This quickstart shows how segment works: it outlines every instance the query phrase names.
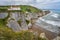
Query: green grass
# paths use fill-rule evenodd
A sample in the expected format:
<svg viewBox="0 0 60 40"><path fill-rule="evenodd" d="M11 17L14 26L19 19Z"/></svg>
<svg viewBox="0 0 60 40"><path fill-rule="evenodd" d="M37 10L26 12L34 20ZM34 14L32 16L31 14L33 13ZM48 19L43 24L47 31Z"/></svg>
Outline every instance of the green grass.
<svg viewBox="0 0 60 40"><path fill-rule="evenodd" d="M0 40L36 40L34 39L42 40L46 40L39 37L39 35L36 39L35 36L33 33L34 32L27 31L29 30L25 31L15 32L9 28L4 24L6 24L5 20L1 19L0 20Z"/></svg>
<svg viewBox="0 0 60 40"><path fill-rule="evenodd" d="M20 7L22 10L22 11L26 12L26 11L34 13L42 12L42 10L38 9L38 8L27 5L20 5Z"/></svg>
<svg viewBox="0 0 60 40"><path fill-rule="evenodd" d="M35 7L27 5L21 5L19 6L23 12L29 11L27 12L36 13L41 12L43 11ZM11 6L0 6L0 11L8 11L8 8ZM16 9L15 11L17 11ZM14 12L14 11L13 10L13 12Z"/></svg>
<svg viewBox="0 0 60 40"><path fill-rule="evenodd" d="M0 26L6 26L7 22L8 17L9 19L9 13L8 16L3 19L0 19Z"/></svg>
<svg viewBox="0 0 60 40"><path fill-rule="evenodd" d="M0 26L5 26L6 24L6 20L4 19L0 19Z"/></svg>
<svg viewBox="0 0 60 40"><path fill-rule="evenodd" d="M4 30L8 31L6 30L9 29L6 25L6 21L4 19L0 19L0 32ZM0 35L1 35L1 34L0 33Z"/></svg>
<svg viewBox="0 0 60 40"><path fill-rule="evenodd" d="M34 32L27 31L29 30L25 31L15 32L6 26L6 21L4 19L0 19L0 40L37 40L35 39L41 40L45 40L47 39L43 39L38 36L37 35L37 39L36 36L32 33ZM21 22L20 20L19 22Z"/></svg>
<svg viewBox="0 0 60 40"><path fill-rule="evenodd" d="M2 26L3 29L8 27L5 25L7 24L7 20L9 17L9 13L8 16L3 19L0 19L0 29Z"/></svg>

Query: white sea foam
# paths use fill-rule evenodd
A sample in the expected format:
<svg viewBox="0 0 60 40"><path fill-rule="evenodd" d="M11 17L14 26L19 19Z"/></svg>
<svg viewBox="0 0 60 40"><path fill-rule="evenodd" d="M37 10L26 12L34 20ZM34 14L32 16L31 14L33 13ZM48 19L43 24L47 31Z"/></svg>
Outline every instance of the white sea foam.
<svg viewBox="0 0 60 40"><path fill-rule="evenodd" d="M60 28L60 21L59 16L60 18L59 14L51 12L51 13L44 16L40 18L36 21L36 24L45 29L55 33L59 33L60 31L59 26Z"/></svg>

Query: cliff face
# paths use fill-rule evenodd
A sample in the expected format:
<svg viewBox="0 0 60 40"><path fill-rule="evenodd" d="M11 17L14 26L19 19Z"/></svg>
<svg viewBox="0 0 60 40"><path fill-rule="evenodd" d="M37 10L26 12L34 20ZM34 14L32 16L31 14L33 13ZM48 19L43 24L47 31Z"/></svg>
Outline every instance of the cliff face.
<svg viewBox="0 0 60 40"><path fill-rule="evenodd" d="M5 19L5 17L8 17L6 18L7 20L6 22L7 22L6 26L7 26L15 31L20 31L20 30L28 30L28 28L32 26L32 23L34 23L40 17L44 16L44 15L49 14L42 11L34 7L28 6L25 5L25 6L20 6L19 8L20 8L20 10L17 9L18 7L15 7L13 6L11 7L11 10L10 7L7 7L7 10L5 12L3 12L4 9L3 8L0 8L0 11L3 11L0 13L0 19ZM1 9L3 9L3 10L1 10ZM10 10L8 10L9 8ZM5 9L6 9L6 8ZM16 9L16 10L15 9Z"/></svg>
<svg viewBox="0 0 60 40"><path fill-rule="evenodd" d="M0 19L3 19L8 16L8 13L2 12L0 14Z"/></svg>

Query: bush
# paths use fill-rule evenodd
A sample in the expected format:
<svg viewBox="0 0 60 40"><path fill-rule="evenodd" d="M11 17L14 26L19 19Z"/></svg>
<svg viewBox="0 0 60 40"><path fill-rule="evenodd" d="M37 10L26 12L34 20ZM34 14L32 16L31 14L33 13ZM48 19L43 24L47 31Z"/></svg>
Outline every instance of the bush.
<svg viewBox="0 0 60 40"><path fill-rule="evenodd" d="M36 39L34 35L33 32L27 31L14 32L11 30L7 28L3 29L4 28L0 28L0 40L34 40ZM46 40L39 37L37 37L37 40ZM35 38L35 39L34 39L34 38Z"/></svg>
<svg viewBox="0 0 60 40"><path fill-rule="evenodd" d="M33 33L28 31L22 31L19 33L17 33L16 38L18 40L33 40Z"/></svg>
<svg viewBox="0 0 60 40"><path fill-rule="evenodd" d="M12 38L14 34L13 33L11 30L6 27L4 30L4 28L0 28L0 40L4 39L5 40L10 40L10 38Z"/></svg>

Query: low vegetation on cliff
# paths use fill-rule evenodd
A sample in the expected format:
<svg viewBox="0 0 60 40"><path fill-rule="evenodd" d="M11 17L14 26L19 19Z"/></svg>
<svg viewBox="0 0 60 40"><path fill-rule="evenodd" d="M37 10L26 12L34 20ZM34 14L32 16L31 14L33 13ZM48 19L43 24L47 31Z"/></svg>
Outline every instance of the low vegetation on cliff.
<svg viewBox="0 0 60 40"><path fill-rule="evenodd" d="M27 11L30 12L35 13L42 12L42 10L38 9L38 8L27 5L20 5L20 6L18 4L18 8L19 6L24 13L25 12ZM10 9L11 6L10 5L8 6L0 6L0 11L7 11L9 7Z"/></svg>
<svg viewBox="0 0 60 40"><path fill-rule="evenodd" d="M12 29L6 26L7 20L9 16L8 14L8 17L4 18L5 19L0 19L0 40L46 40L44 37L44 39L39 37L37 34L37 36L33 34L35 33L28 31L26 31L14 32ZM42 12L42 10L36 8L31 6L23 5L18 6L20 7L23 12L28 12L35 13ZM11 6L0 6L0 12L4 11L8 11L8 8ZM29 23L29 21L26 22ZM18 22L20 22L19 20Z"/></svg>

